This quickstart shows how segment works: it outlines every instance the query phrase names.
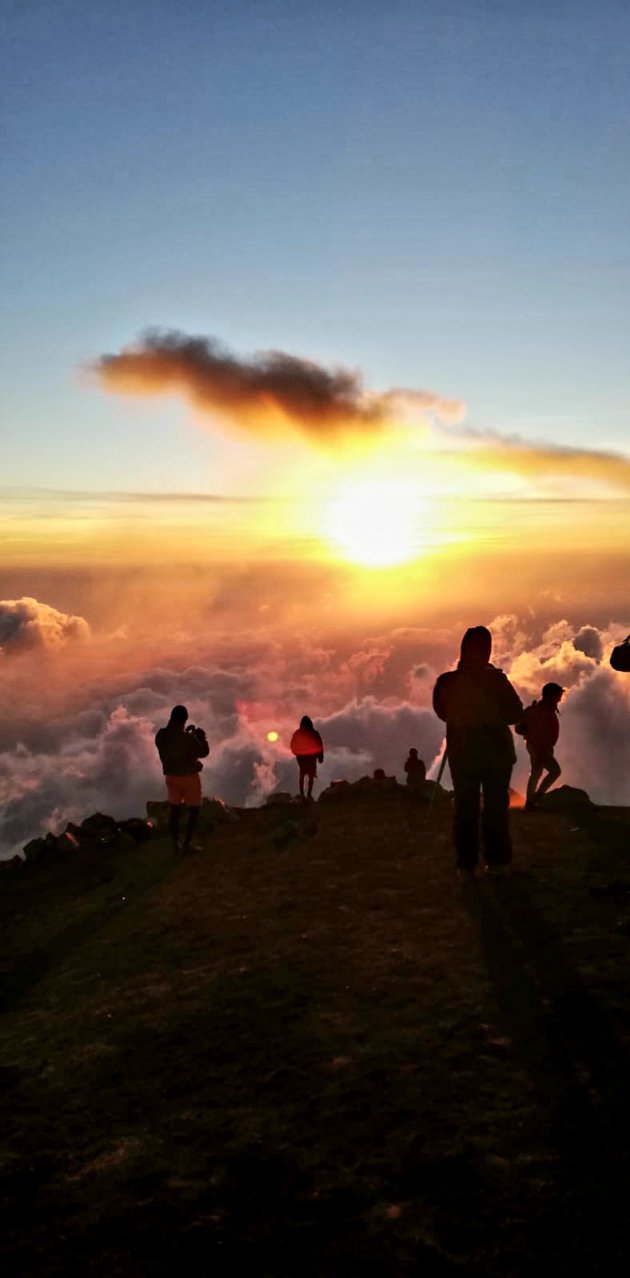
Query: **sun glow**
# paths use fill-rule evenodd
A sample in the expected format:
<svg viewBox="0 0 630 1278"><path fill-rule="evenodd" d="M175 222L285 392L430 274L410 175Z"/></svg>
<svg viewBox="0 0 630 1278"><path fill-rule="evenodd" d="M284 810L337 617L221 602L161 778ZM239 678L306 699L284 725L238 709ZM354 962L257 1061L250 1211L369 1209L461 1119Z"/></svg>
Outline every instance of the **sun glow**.
<svg viewBox="0 0 630 1278"><path fill-rule="evenodd" d="M422 540L422 526L426 512L426 504L418 493L417 486L405 479L369 480L353 480L343 486L331 503L328 512L327 532L331 541L353 562L371 567L385 567L409 561L419 553Z"/></svg>

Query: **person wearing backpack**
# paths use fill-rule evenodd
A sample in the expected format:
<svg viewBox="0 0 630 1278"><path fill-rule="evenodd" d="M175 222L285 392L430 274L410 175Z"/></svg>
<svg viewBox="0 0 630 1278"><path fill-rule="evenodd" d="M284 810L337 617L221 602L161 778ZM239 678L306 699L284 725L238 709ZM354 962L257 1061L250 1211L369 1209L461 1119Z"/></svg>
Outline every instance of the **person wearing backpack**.
<svg viewBox="0 0 630 1278"><path fill-rule="evenodd" d="M512 850L508 819L510 777L516 757L510 725L521 720L523 709L520 699L505 673L490 663L492 636L485 626L470 627L463 636L457 669L440 675L433 691L433 706L436 713L447 725L446 737L448 758L454 790L455 809L453 831L458 872L463 876L474 874L478 862L479 822L482 795L481 833L488 873L501 873L512 859Z"/></svg>
<svg viewBox="0 0 630 1278"><path fill-rule="evenodd" d="M295 757L299 768L299 790L301 798L305 798L304 790L305 780L308 780L307 798L311 799L314 780L317 774L317 763L323 763L324 757L323 743L320 733L314 728L311 718L303 715L299 726L293 734L291 741L291 750Z"/></svg>
<svg viewBox="0 0 630 1278"><path fill-rule="evenodd" d="M545 794L561 775L561 769L554 755L554 749L559 736L558 706L563 694L563 689L558 683L550 682L543 687L540 701L535 701L525 710L522 721L515 730L524 737L531 764L530 776L527 784L526 809L531 810L535 808L539 799ZM543 771L547 774L541 782Z"/></svg>

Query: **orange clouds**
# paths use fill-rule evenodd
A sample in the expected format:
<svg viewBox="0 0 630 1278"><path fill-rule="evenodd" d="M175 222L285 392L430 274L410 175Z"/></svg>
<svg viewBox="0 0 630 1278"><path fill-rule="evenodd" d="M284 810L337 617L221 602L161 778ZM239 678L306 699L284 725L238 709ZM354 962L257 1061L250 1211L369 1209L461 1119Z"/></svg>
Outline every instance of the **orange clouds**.
<svg viewBox="0 0 630 1278"><path fill-rule="evenodd" d="M610 489L630 490L630 460L619 454L593 450L556 447L549 445L526 445L522 440L491 436L478 438L478 444L466 454L467 464L481 470L507 471L524 478L536 480L538 485L550 479L563 478L579 482L580 491L597 486Z"/></svg>

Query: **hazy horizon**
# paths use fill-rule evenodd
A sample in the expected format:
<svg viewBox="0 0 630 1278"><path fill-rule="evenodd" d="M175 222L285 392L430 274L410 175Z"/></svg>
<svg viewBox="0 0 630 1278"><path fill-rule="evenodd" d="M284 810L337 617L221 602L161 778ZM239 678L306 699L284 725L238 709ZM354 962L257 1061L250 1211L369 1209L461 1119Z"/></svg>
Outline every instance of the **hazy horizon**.
<svg viewBox="0 0 630 1278"><path fill-rule="evenodd" d="M382 767L397 772L411 743L433 763L441 750L441 727L430 710L431 680L455 661L465 626L483 622L495 630L495 656L527 698L549 677L566 685L559 752L564 781L583 786L601 803L630 803L630 680L609 668L610 647L630 631L630 462L627 359L630 196L628 45L630 10L616 1L476 6L458 0L334 6L319 0L300 13L280 0L217 7L201 1L48 6L36 1L7 13L0 60L3 82L2 330L3 461L0 496L0 849L100 806L126 816L162 791L152 734L175 702L186 700L211 734L205 791L244 804L295 781L286 745L295 718L310 712L329 745L321 782ZM514 784L522 788L525 760L521 744Z"/></svg>

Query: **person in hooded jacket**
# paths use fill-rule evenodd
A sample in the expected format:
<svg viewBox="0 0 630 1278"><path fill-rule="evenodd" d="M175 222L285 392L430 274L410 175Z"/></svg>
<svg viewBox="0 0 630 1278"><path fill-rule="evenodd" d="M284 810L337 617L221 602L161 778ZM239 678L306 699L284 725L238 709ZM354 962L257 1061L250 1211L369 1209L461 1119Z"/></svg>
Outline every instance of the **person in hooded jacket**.
<svg viewBox="0 0 630 1278"><path fill-rule="evenodd" d="M499 872L511 862L512 852L508 818L510 777L516 758L511 726L521 719L523 711L521 700L505 674L490 663L492 636L485 626L468 628L463 638L457 670L440 674L433 691L433 706L436 713L447 725L446 737L448 758L454 790L454 839L458 871L465 874L474 873L479 858L479 816L483 794L481 828L485 861L489 872Z"/></svg>
<svg viewBox="0 0 630 1278"><path fill-rule="evenodd" d="M300 796L304 799L305 780L307 783L307 798L311 799L314 779L317 775L317 763L323 763L324 759L323 742L321 736L314 726L310 717L305 715L301 719L299 727L293 734L291 741L291 750L295 757L299 768L299 788Z"/></svg>

